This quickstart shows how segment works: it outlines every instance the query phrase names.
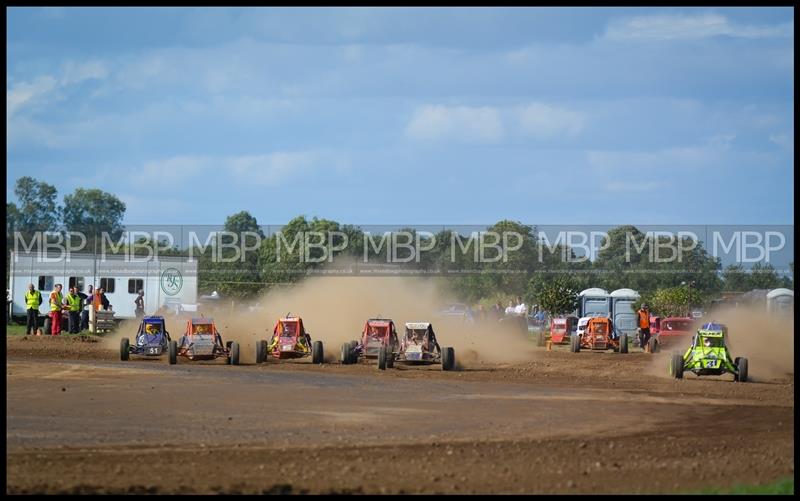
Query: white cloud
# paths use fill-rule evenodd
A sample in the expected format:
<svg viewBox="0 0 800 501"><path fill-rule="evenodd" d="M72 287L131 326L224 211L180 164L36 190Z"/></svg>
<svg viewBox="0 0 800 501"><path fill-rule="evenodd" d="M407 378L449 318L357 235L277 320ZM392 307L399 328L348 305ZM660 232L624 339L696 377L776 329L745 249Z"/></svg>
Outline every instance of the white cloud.
<svg viewBox="0 0 800 501"><path fill-rule="evenodd" d="M540 103L531 103L517 110L521 129L526 134L538 138L550 138L558 136L576 136L582 131L585 121L585 115L581 113Z"/></svg>
<svg viewBox="0 0 800 501"><path fill-rule="evenodd" d="M7 89L7 118L9 118L17 113L25 106L40 102L46 99L57 87L57 80L53 77L49 75L45 75L28 82L24 81L12 85L10 89Z"/></svg>
<svg viewBox="0 0 800 501"><path fill-rule="evenodd" d="M761 38L782 38L793 37L793 22L774 25L738 25L730 22L727 17L717 13L708 12L700 14L658 14L646 16L639 16L612 21L607 27L604 38L615 40L638 40L647 39L656 40L695 39L719 36L727 36L752 39Z"/></svg>
<svg viewBox="0 0 800 501"><path fill-rule="evenodd" d="M771 134L768 139L773 143L785 148L793 149L793 137L784 133L779 134Z"/></svg>
<svg viewBox="0 0 800 501"><path fill-rule="evenodd" d="M503 125L498 110L491 107L475 107L457 106L427 105L416 110L406 129L406 133L409 137L420 140L452 140L468 142L491 143L499 141L504 135Z"/></svg>
<svg viewBox="0 0 800 501"><path fill-rule="evenodd" d="M342 174L347 170L347 161L329 154L309 151L277 152L255 155L225 156L196 156L186 155L145 162L141 170L132 174L130 181L139 186L159 186L163 188L173 189L190 180L204 179L209 181L209 185L224 180L244 185L275 186L294 178L308 174L319 168L331 168Z"/></svg>
<svg viewBox="0 0 800 501"><path fill-rule="evenodd" d="M83 62L67 61L62 64L62 73L59 84L63 85L76 84L91 79L102 80L108 77L109 70L104 62L95 60Z"/></svg>

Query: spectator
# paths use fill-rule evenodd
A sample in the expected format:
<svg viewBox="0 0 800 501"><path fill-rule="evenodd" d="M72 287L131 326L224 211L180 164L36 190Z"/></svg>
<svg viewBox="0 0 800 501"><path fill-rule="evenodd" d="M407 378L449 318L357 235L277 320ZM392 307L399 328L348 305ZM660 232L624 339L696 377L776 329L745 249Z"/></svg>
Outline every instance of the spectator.
<svg viewBox="0 0 800 501"><path fill-rule="evenodd" d="M56 284L54 289L50 294L49 299L51 323L51 335L60 335L61 331L61 321L63 305L62 284Z"/></svg>
<svg viewBox="0 0 800 501"><path fill-rule="evenodd" d="M94 293L93 286L89 284L87 294L83 296L83 307L81 313L81 330L89 330L89 308L92 307L94 299Z"/></svg>
<svg viewBox="0 0 800 501"><path fill-rule="evenodd" d="M38 328L38 320L39 308L42 302L42 297L40 291L35 290L34 286L32 283L28 285L28 290L25 295L25 300L27 311L26 335L36 335Z"/></svg>
<svg viewBox="0 0 800 501"><path fill-rule="evenodd" d="M135 314L138 319L144 317L144 303L143 294L144 296L143 290L139 290L137 298L135 300Z"/></svg>
<svg viewBox="0 0 800 501"><path fill-rule="evenodd" d="M517 296L517 304L515 308L515 314L516 314L520 316L527 316L527 307L523 301L521 296Z"/></svg>
<svg viewBox="0 0 800 501"><path fill-rule="evenodd" d="M106 297L104 287L103 289L102 287L98 289L98 293L100 305L101 305L103 310L108 310L110 309L110 305L109 301Z"/></svg>
<svg viewBox="0 0 800 501"><path fill-rule="evenodd" d="M479 304L477 308L476 317L478 322L484 322L487 318L486 310L484 308L483 304Z"/></svg>
<svg viewBox="0 0 800 501"><path fill-rule="evenodd" d="M70 287L69 292L64 299L64 307L68 312L68 329L69 333L75 334L80 332L80 327L79 325L80 321L81 299L78 295L76 287Z"/></svg>
<svg viewBox="0 0 800 501"><path fill-rule="evenodd" d="M510 302L509 303L504 312L506 316L514 315L516 310L516 306L513 299L508 301Z"/></svg>

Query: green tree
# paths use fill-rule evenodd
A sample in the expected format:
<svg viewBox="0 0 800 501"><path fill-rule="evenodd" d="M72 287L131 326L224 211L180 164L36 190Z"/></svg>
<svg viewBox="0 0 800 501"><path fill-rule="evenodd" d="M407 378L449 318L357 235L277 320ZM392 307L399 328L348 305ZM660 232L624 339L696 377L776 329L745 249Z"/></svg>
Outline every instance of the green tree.
<svg viewBox="0 0 800 501"><path fill-rule="evenodd" d="M578 306L578 294L580 291L580 286L573 276L566 274L562 274L553 277L548 280L541 280L534 276L529 282L528 287L527 296L534 299L540 306L544 310L548 312L552 315L557 315L569 313L575 310Z"/></svg>
<svg viewBox="0 0 800 501"><path fill-rule="evenodd" d="M47 183L38 181L25 175L16 181L14 192L18 200L18 205L14 205L16 220L16 230L21 231L56 231L58 227L59 216L61 211L57 203L57 190L54 186Z"/></svg>
<svg viewBox="0 0 800 501"><path fill-rule="evenodd" d="M725 268L722 274L722 278L724 286L724 290L728 291L743 292L750 289L749 277L741 265L735 264L731 264Z"/></svg>
<svg viewBox="0 0 800 501"><path fill-rule="evenodd" d="M703 297L701 291L696 288L690 288L686 286L679 286L667 288L659 289L641 298L634 306L637 310L643 303L647 303L651 312L661 316L684 316L688 314L691 307L703 303Z"/></svg>
<svg viewBox="0 0 800 501"><path fill-rule="evenodd" d="M124 228L122 222L127 206L113 194L97 189L77 188L73 194L64 197L63 220L64 227L69 231L83 232L89 241L96 235L98 239L103 232L107 232L111 238L115 240L119 239Z"/></svg>

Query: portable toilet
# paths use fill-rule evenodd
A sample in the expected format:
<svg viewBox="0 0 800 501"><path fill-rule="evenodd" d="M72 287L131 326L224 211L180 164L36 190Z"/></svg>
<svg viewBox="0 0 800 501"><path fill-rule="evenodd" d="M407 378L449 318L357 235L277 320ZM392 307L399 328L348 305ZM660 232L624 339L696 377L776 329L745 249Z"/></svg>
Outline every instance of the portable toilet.
<svg viewBox="0 0 800 501"><path fill-rule="evenodd" d="M579 299L580 317L597 316L611 316L611 310L610 297L608 292L601 288L591 288L583 290L579 294Z"/></svg>
<svg viewBox="0 0 800 501"><path fill-rule="evenodd" d="M794 297L793 290L782 288L778 288L769 291L766 296L767 306L767 310L769 314L793 314L793 303Z"/></svg>
<svg viewBox="0 0 800 501"><path fill-rule="evenodd" d="M614 291L610 293L612 320L618 335L625 333L631 341L636 339L637 321L637 314L633 305L640 297L639 293L633 289L623 288Z"/></svg>

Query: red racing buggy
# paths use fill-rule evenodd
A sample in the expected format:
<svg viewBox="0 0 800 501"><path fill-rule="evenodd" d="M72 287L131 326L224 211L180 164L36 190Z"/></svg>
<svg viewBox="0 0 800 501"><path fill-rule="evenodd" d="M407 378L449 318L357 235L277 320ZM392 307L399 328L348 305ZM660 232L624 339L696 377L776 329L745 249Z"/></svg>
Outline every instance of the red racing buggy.
<svg viewBox="0 0 800 501"><path fill-rule="evenodd" d="M187 321L186 331L178 342L174 341L169 341L169 364L177 364L177 355L193 360L211 360L224 357L227 364L239 365L239 344L230 340L224 344L220 333L217 329L213 319L201 317L202 318L192 318Z"/></svg>
<svg viewBox="0 0 800 501"><path fill-rule="evenodd" d="M661 319L658 331L649 341L649 351L652 353L659 351L661 347L682 345L689 343L694 333L695 319L688 317L669 317Z"/></svg>
<svg viewBox="0 0 800 501"><path fill-rule="evenodd" d="M378 358L381 347L386 347L389 352L393 353L399 351L399 342L396 330L395 325L391 319L373 318L367 320L362 331L360 341L355 340L342 344L341 355L341 364L351 364L356 363L361 359L374 359Z"/></svg>
<svg viewBox="0 0 800 501"><path fill-rule="evenodd" d="M310 334L305 329L301 318L288 315L278 320L273 330L273 334L270 340L259 340L256 344L256 364L264 363L270 357L281 360L299 358L311 356L313 364L322 364L324 360L323 342L319 341L312 342Z"/></svg>

